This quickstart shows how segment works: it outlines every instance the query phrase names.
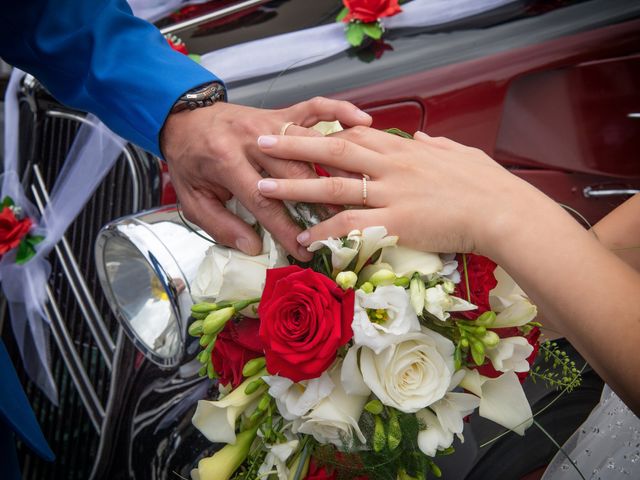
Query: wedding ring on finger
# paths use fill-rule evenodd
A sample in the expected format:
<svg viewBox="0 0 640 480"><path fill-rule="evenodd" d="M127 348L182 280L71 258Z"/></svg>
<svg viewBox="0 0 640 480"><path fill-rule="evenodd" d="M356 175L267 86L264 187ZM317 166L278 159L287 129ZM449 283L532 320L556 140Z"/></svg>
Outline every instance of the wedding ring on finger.
<svg viewBox="0 0 640 480"><path fill-rule="evenodd" d="M367 205L368 192L367 189L367 181L371 179L370 178L367 174L362 174L362 204L365 208Z"/></svg>
<svg viewBox="0 0 640 480"><path fill-rule="evenodd" d="M285 135L288 128L293 125L296 125L295 122L287 122L281 127L280 131L280 135L284 136Z"/></svg>

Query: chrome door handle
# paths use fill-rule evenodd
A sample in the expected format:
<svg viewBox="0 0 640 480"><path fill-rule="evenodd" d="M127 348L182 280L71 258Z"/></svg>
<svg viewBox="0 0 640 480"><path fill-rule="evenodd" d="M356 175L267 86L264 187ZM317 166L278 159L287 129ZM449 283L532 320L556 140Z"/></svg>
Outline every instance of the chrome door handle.
<svg viewBox="0 0 640 480"><path fill-rule="evenodd" d="M588 186L583 189L583 194L585 198L595 198L615 196L629 196L634 195L640 193L640 189L630 188L624 188L602 189L597 189L591 186Z"/></svg>

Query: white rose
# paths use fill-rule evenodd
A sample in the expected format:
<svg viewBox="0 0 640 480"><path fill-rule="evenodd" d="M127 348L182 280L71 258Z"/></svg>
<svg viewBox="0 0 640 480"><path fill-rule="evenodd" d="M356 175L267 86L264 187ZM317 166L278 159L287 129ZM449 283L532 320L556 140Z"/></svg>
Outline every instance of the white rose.
<svg viewBox="0 0 640 480"><path fill-rule="evenodd" d="M376 353L380 353L386 347L397 342L398 336L411 332L420 332L420 324L416 314L410 304L410 297L404 288L392 285L379 287L373 292L368 294L361 290L356 291L356 297L352 327L354 334L353 338L355 345L368 347ZM368 310L377 311L382 318L374 323L369 316Z"/></svg>
<svg viewBox="0 0 640 480"><path fill-rule="evenodd" d="M449 318L450 314L447 312L458 311L466 311L476 309L476 306L460 298L447 294L442 285L439 284L434 287L426 289L425 296L425 306L426 310L440 320L444 321Z"/></svg>
<svg viewBox="0 0 640 480"><path fill-rule="evenodd" d="M328 373L325 370L320 377L296 383L287 378L275 375L262 377L263 379L270 387L268 392L271 397L275 398L278 410L283 417L287 420L294 420L304 415L332 392L334 385Z"/></svg>
<svg viewBox="0 0 640 480"><path fill-rule="evenodd" d="M367 395L347 395L340 380L340 366L336 366L330 375L335 387L329 396L324 399L310 412L294 423L293 429L294 433L301 433L312 435L319 443L330 443L340 448L352 448L355 442L355 436L362 443L367 442L359 427L358 422L368 397Z"/></svg>
<svg viewBox="0 0 640 480"><path fill-rule="evenodd" d="M382 403L407 413L414 413L443 398L448 389L452 377L454 345L450 340L428 329L423 329L422 332L408 333L397 339L397 343L389 346L378 355L364 346L361 351L360 366L364 383L369 387Z"/></svg>
<svg viewBox="0 0 640 480"><path fill-rule="evenodd" d="M219 245L213 245L205 252L205 257L199 267L195 278L191 283L191 293L195 302L206 301L233 300L249 299L261 296L265 281L267 269L287 265L286 254L278 244L273 240L268 232L264 231L263 238L263 253L256 256L249 256L236 250ZM252 313L245 310L245 314Z"/></svg>
<svg viewBox="0 0 640 480"><path fill-rule="evenodd" d="M512 371L519 372L524 372L529 371L530 367L527 359L533 351L533 346L523 337L517 336L513 337L502 338L495 347L487 348L485 353L491 361L495 369L502 372Z"/></svg>
<svg viewBox="0 0 640 480"><path fill-rule="evenodd" d="M414 250L406 247L399 246L383 248L379 260L391 265L396 275L410 278L416 272L421 276L426 276L438 272L443 268L443 264L438 254Z"/></svg>

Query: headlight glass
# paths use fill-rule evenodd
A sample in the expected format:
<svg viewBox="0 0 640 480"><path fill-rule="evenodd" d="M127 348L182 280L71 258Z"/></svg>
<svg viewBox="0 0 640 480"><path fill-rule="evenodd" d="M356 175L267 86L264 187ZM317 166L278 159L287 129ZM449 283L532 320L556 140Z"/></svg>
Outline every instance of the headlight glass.
<svg viewBox="0 0 640 480"><path fill-rule="evenodd" d="M170 367L175 365L181 360L186 333L186 321L192 301L189 292L189 279L194 277L197 267L211 243L196 234L182 223L174 208L163 208L118 220L104 227L98 237L96 244L96 263L99 277L109 304L126 332L140 350L151 360L161 366Z"/></svg>

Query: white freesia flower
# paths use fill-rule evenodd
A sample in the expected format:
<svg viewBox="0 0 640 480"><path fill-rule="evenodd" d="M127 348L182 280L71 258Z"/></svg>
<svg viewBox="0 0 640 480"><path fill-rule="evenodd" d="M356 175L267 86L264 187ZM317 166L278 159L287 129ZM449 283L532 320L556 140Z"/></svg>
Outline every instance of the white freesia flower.
<svg viewBox="0 0 640 480"><path fill-rule="evenodd" d="M442 262L438 254L414 250L403 246L397 246L383 248L380 257L380 261L389 264L396 275L410 278L415 272L421 276L425 276L433 274L440 271L443 266Z"/></svg>
<svg viewBox="0 0 640 480"><path fill-rule="evenodd" d="M389 264L382 262L378 262L376 263L367 265L361 269L359 275L358 274L360 283L370 280L373 275L381 271L387 270L392 272L392 268ZM396 280L394 275L391 283Z"/></svg>
<svg viewBox="0 0 640 480"><path fill-rule="evenodd" d="M467 370L464 378L460 384L463 388L473 393L481 398L479 409L479 415L512 430L520 435L524 435L525 430L533 423L532 411L518 378L514 372L507 372L496 378L489 378L479 374L477 370Z"/></svg>
<svg viewBox="0 0 640 480"><path fill-rule="evenodd" d="M510 276L501 267L497 267L493 273L498 283L494 289L489 292L489 299L492 310L498 314L495 323L491 326L494 328L517 327L524 325L533 320L537 315L537 308L529 300L526 295Z"/></svg>
<svg viewBox="0 0 640 480"><path fill-rule="evenodd" d="M528 342L526 338L520 336L512 337L502 338L495 347L487 348L485 353L491 361L495 369L502 372L512 371L519 372L524 372L529 371L530 367L527 359L533 351L533 346Z"/></svg>
<svg viewBox="0 0 640 480"><path fill-rule="evenodd" d="M463 419L474 411L480 405L480 398L471 394L451 391L458 385L465 375L465 371L459 370L453 376L448 391L442 399L432 404L430 407L437 417L441 428L456 435L462 442L464 440L462 433L464 426Z"/></svg>
<svg viewBox="0 0 640 480"><path fill-rule="evenodd" d="M262 377L263 379L270 387L268 392L271 397L275 398L278 409L281 415L287 420L294 420L304 415L332 392L334 385L328 373L325 370L320 377L296 383L287 378L275 375Z"/></svg>
<svg viewBox="0 0 640 480"><path fill-rule="evenodd" d="M527 298L522 297L503 310L496 310L497 314L495 322L492 324L492 328L518 327L526 324L534 320L537 315L537 307L530 302Z"/></svg>
<svg viewBox="0 0 640 480"><path fill-rule="evenodd" d="M419 432L417 440L419 449L426 455L431 457L435 457L438 450L442 450L451 446L454 438L452 432L441 425L436 415L430 410L426 408L415 413L416 417L424 424L425 428Z"/></svg>
<svg viewBox="0 0 640 480"><path fill-rule="evenodd" d="M192 419L193 425L208 439L212 442L233 443L236 441L236 433L235 428L238 417L256 400L264 393L264 388L259 388L250 395L244 393L246 387L253 381L260 377L254 376L248 378L234 390L222 399L217 401L199 400L196 411Z"/></svg>
<svg viewBox="0 0 640 480"><path fill-rule="evenodd" d="M367 346L376 353L380 353L386 347L397 342L398 337L407 333L420 331L420 324L416 314L410 304L410 299L406 290L401 287L391 285L377 288L374 292L368 294L361 290L356 291L356 297L354 309L354 318L352 324L354 344L358 346ZM380 320L372 321L369 315L368 310L379 312Z"/></svg>
<svg viewBox="0 0 640 480"><path fill-rule="evenodd" d="M440 320L444 321L449 318L450 314L448 312L475 310L477 307L463 299L447 294L442 285L439 284L426 290L425 295L425 306L426 310Z"/></svg>
<svg viewBox="0 0 640 480"><path fill-rule="evenodd" d="M275 466L278 480L288 480L290 471L286 463L289 457L297 450L299 443L298 439L293 439L286 442L273 445L266 445L268 452L264 460L257 473L257 478L267 478Z"/></svg>
<svg viewBox="0 0 640 480"><path fill-rule="evenodd" d="M330 238L326 240L320 240L311 243L307 249L308 251L313 252L319 250L323 247L328 247L331 252L331 258L334 277L339 272L344 271L358 253L361 241L361 232L357 229L348 234L347 238L344 242L338 238Z"/></svg>
<svg viewBox="0 0 640 480"><path fill-rule="evenodd" d="M261 296L264 286L267 269L288 265L286 254L282 249L272 238L269 233L265 230L262 237L263 243L263 253L256 256L250 256L231 248L219 245L213 245L205 252L205 257L199 267L195 278L191 283L191 293L195 302L209 301L249 299ZM246 309L245 314L251 314L250 309Z"/></svg>
<svg viewBox="0 0 640 480"><path fill-rule="evenodd" d="M396 339L396 343L389 346L379 354L366 347L361 348L360 367L364 381L382 403L407 413L413 413L426 407L441 399L447 391L452 377L454 345L450 340L428 329L424 329L420 332L408 333Z"/></svg>
<svg viewBox="0 0 640 480"><path fill-rule="evenodd" d="M423 313L426 300L426 289L424 281L420 278L412 278L410 282L410 286L409 290L410 294L410 303L414 310L417 315L421 315Z"/></svg>
<svg viewBox="0 0 640 480"><path fill-rule="evenodd" d="M356 273L360 271L365 264L374 253L380 249L396 245L398 238L397 236L387 236L387 231L385 227L379 226L375 226L373 227L368 227L363 230L361 236L361 242L358 254L358 258L356 266L354 270Z"/></svg>
<svg viewBox="0 0 640 480"><path fill-rule="evenodd" d="M440 254L440 256L443 266L440 272L438 272L439 275L448 279L457 284L461 281L461 277L459 271L457 270L458 262L455 258L456 258L456 254Z"/></svg>
<svg viewBox="0 0 640 480"><path fill-rule="evenodd" d="M331 394L320 402L311 412L294 422L293 432L311 435L320 443L330 443L338 447L349 448L353 446L356 438L362 443L367 442L359 427L358 422L368 397L367 395L348 395L345 391L340 379L341 366L336 366L330 375L335 386Z"/></svg>

